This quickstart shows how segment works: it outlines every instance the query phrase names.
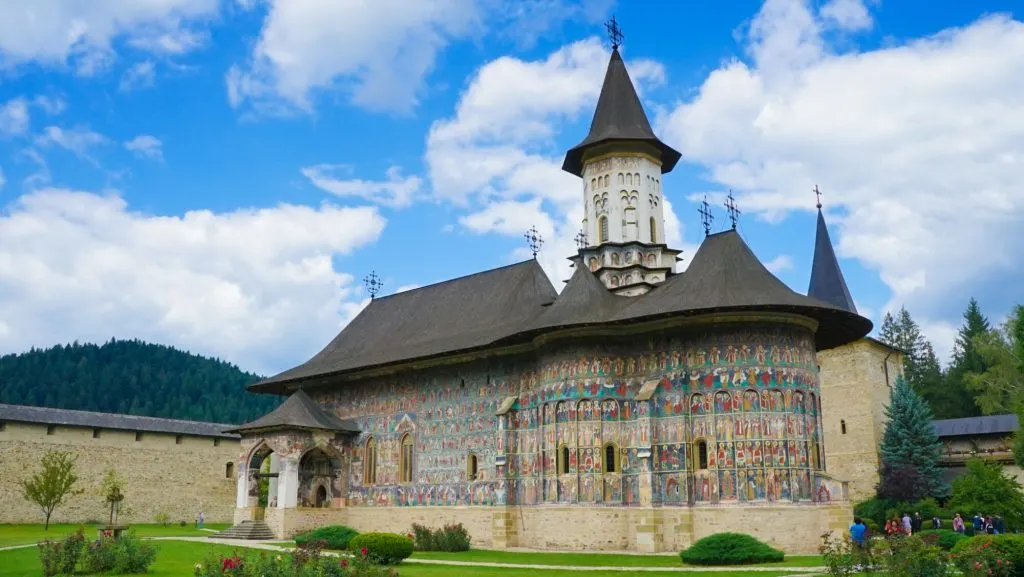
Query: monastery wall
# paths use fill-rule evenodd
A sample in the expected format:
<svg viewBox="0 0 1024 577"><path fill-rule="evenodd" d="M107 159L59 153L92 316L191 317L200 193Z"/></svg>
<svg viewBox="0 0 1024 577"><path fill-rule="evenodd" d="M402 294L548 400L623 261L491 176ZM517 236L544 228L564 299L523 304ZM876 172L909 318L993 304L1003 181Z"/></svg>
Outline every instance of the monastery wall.
<svg viewBox="0 0 1024 577"><path fill-rule="evenodd" d="M21 494L20 481L40 470L42 456L50 450L67 451L77 456L76 471L79 478L78 487L86 491L55 510L51 523L98 521L105 522L109 517L109 509L98 492L107 469L113 467L126 484L124 505L128 510L119 517L126 522L153 523L155 514L166 513L174 524L182 520L192 524L201 510L205 513L207 522L231 522L233 518L236 486L235 463L240 441L234 439L184 436L145 432L137 439L134 431L55 426L4 421L0 426L0 497L0 523L42 523L43 517L37 506L25 500Z"/></svg>

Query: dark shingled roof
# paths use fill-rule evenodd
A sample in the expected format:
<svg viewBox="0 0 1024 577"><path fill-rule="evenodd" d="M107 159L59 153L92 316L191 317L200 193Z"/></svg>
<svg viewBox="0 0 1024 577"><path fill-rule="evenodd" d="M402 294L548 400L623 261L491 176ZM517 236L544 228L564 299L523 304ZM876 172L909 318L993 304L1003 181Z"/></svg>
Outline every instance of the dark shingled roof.
<svg viewBox="0 0 1024 577"><path fill-rule="evenodd" d="M940 420L933 421L933 425L938 436L944 437L1009 434L1019 429L1018 418L1016 414L1003 414L996 415Z"/></svg>
<svg viewBox="0 0 1024 577"><path fill-rule="evenodd" d="M823 350L854 341L867 335L872 327L871 321L856 314L793 291L765 268L736 231L729 230L724 232L710 235L702 243L685 272L674 276L643 296L633 298L631 303L620 311L615 320L621 320L662 315L667 313L684 314L748 310L792 312L816 319L819 323L816 339L817 349Z"/></svg>
<svg viewBox="0 0 1024 577"><path fill-rule="evenodd" d="M72 410L8 404L0 404L0 421L31 423L62 426L149 432L206 437L229 438L237 439L238 435L227 434L223 431L233 425L120 414Z"/></svg>
<svg viewBox="0 0 1024 577"><path fill-rule="evenodd" d="M300 389L291 394L285 402L272 412L256 420L228 431L238 433L254 431L277 429L289 429L322 430L358 433L359 430L355 423L339 418L313 401L304 391Z"/></svg>
<svg viewBox="0 0 1024 577"><path fill-rule="evenodd" d="M249 387L254 391L281 392L280 383L349 370L480 348L523 331L538 317L544 306L552 303L558 295L536 259L523 262L375 299L329 344L308 362Z"/></svg>
<svg viewBox="0 0 1024 577"><path fill-rule="evenodd" d="M821 209L819 208L818 213L815 245L812 268L808 291L808 296L812 297L853 313L857 312L855 305L839 265Z"/></svg>
<svg viewBox="0 0 1024 577"><path fill-rule="evenodd" d="M663 173L670 172L681 157L680 153L664 143L655 135L617 48L613 49L589 133L582 142L567 152L562 166L563 170L578 176L582 175L582 162L585 151L592 146L611 141L639 141L648 143L660 151Z"/></svg>
<svg viewBox="0 0 1024 577"><path fill-rule="evenodd" d="M530 328L535 329L595 323L599 323L613 316L625 301L625 297L619 297L609 291L600 280L581 261L575 263L575 271L553 304L545 309L537 320Z"/></svg>

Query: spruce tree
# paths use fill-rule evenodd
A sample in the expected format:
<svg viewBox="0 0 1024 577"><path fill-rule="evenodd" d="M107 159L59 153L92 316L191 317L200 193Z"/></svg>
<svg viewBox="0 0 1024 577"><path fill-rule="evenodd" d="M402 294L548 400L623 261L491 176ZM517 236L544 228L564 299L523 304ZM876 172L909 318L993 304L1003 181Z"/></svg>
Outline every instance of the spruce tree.
<svg viewBox="0 0 1024 577"><path fill-rule="evenodd" d="M886 410L887 421L880 453L883 461L881 487L898 484L895 480L884 477L913 469L919 476L919 488L914 500L927 497L944 498L949 495L949 488L943 481L939 464L941 453L941 444L932 424L933 416L928 406L903 377L898 377L892 387L889 405Z"/></svg>
<svg viewBox="0 0 1024 577"><path fill-rule="evenodd" d="M982 314L976 299L971 298L963 315L963 321L954 344L953 355L942 399L943 410L936 410L936 414L947 413L940 416L944 418L955 418L981 415L981 411L976 402L974 394L968 389L964 376L969 373L982 374L988 369L988 365L975 344L975 339L991 331L988 319Z"/></svg>

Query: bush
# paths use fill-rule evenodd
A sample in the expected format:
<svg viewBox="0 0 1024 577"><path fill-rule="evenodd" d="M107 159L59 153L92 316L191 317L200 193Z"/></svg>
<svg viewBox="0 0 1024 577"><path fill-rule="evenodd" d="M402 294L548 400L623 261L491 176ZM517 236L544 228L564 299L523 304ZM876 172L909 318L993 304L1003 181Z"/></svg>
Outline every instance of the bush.
<svg viewBox="0 0 1024 577"><path fill-rule="evenodd" d="M89 544L85 551L83 562L83 568L86 573L94 573L111 572L115 574L133 574L146 573L155 559L156 551L154 547L135 536L133 532L129 531L121 534L118 539L104 537Z"/></svg>
<svg viewBox="0 0 1024 577"><path fill-rule="evenodd" d="M159 512L154 515L154 522L162 526L166 526L170 523L170 518L167 513Z"/></svg>
<svg viewBox="0 0 1024 577"><path fill-rule="evenodd" d="M74 533L68 535L59 543L47 540L38 544L43 575L49 577L59 574L72 575L77 567L85 541L83 532L80 528Z"/></svg>
<svg viewBox="0 0 1024 577"><path fill-rule="evenodd" d="M323 541L327 549L343 550L347 549L352 538L360 534L355 530L343 525L330 525L321 527L309 532L298 535L294 538L297 545L301 546L314 541Z"/></svg>
<svg viewBox="0 0 1024 577"><path fill-rule="evenodd" d="M819 549L828 572L831 577L849 577L858 572L859 568L874 567L873 540L868 539L864 547L854 546L848 535L841 537L830 532L822 535L822 543Z"/></svg>
<svg viewBox="0 0 1024 577"><path fill-rule="evenodd" d="M726 533L714 534L696 541L690 548L685 550L680 553L683 563L695 565L744 565L771 562L780 562L784 560L784 553L771 547L749 535L738 533Z"/></svg>
<svg viewBox="0 0 1024 577"><path fill-rule="evenodd" d="M410 537L389 533L364 533L353 538L349 544L350 549L366 556L375 563L383 565L397 564L413 554L413 541Z"/></svg>
<svg viewBox="0 0 1024 577"><path fill-rule="evenodd" d="M927 544L936 545L946 551L951 551L956 544L960 541L968 538L967 536L956 532L950 529L944 529L932 530L930 529L919 532L918 534Z"/></svg>
<svg viewBox="0 0 1024 577"><path fill-rule="evenodd" d="M195 565L193 573L194 577L223 577L228 574L234 577L398 577L397 572L391 568L375 566L361 556L352 559L321 556L320 550L314 547L320 543L314 541L312 546L292 556L285 554L265 554L243 556L236 553L230 556L212 556Z"/></svg>
<svg viewBox="0 0 1024 577"><path fill-rule="evenodd" d="M952 549L952 559L964 575L979 575L978 570L984 568L987 575L987 569L993 569L993 576L999 568L1016 577L1024 577L1024 535L979 535L959 541ZM996 563L1000 559L1010 562L1010 570L1005 569L1005 564Z"/></svg>
<svg viewBox="0 0 1024 577"><path fill-rule="evenodd" d="M469 551L471 539L466 529L461 523L445 525L443 528L434 530L414 523L412 527L415 549L421 551L433 551L454 552Z"/></svg>
<svg viewBox="0 0 1024 577"><path fill-rule="evenodd" d="M887 554L878 556L883 560L888 577L945 577L949 572L949 555L938 546L927 544L923 538L916 536L898 537L880 541L888 548Z"/></svg>

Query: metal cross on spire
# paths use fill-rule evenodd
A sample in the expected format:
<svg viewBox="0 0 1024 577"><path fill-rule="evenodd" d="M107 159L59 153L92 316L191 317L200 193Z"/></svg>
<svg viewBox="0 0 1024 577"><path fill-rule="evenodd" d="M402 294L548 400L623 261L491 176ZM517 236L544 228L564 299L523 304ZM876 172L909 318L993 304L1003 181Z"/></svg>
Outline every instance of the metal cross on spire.
<svg viewBox="0 0 1024 577"><path fill-rule="evenodd" d="M526 232L525 236L528 246L535 260L536 258L541 246L543 245L543 240L534 225Z"/></svg>
<svg viewBox="0 0 1024 577"><path fill-rule="evenodd" d="M622 43L624 36L621 29L618 25L615 17L613 15L605 24L606 29L613 49L617 49Z"/></svg>
<svg viewBox="0 0 1024 577"><path fill-rule="evenodd" d="M584 250L587 246L587 236L581 228L575 236L574 239L579 250Z"/></svg>
<svg viewBox="0 0 1024 577"><path fill-rule="evenodd" d="M714 220L714 216L710 211L710 207L706 195L698 211L701 217L706 236L710 235L712 224Z"/></svg>
<svg viewBox="0 0 1024 577"><path fill-rule="evenodd" d="M742 212L736 207L735 200L730 190L725 203L730 220L732 229L735 230L737 226L739 216Z"/></svg>
<svg viewBox="0 0 1024 577"><path fill-rule="evenodd" d="M364 285L372 300L381 292L383 286L383 282L374 270L362 280Z"/></svg>
<svg viewBox="0 0 1024 577"><path fill-rule="evenodd" d="M813 191L816 195L817 200L816 205L817 208L820 209L822 208L821 198L822 194L819 189L817 185L816 184L813 190Z"/></svg>

